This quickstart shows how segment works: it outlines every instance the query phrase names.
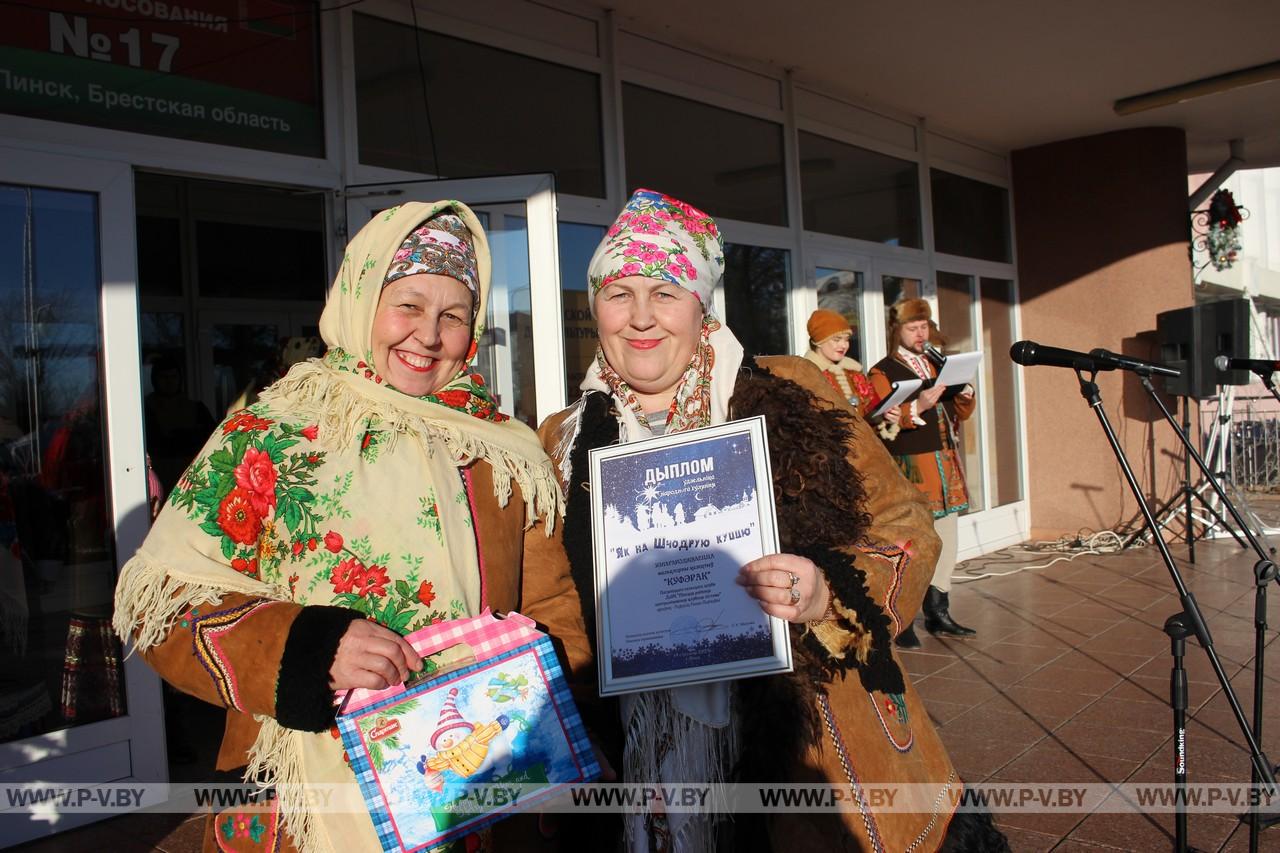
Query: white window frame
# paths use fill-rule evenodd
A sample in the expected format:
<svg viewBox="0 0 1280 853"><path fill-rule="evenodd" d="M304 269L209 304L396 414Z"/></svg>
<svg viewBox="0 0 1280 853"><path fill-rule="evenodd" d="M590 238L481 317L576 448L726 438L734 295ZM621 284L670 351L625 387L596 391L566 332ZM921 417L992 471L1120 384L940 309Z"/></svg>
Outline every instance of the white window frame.
<svg viewBox="0 0 1280 853"><path fill-rule="evenodd" d="M419 5L417 22L420 29L596 74L601 77L601 139L606 197L602 199L559 193L557 197L566 221L609 225L625 200L620 151L612 151L609 142L611 132L621 139L620 108L616 95L616 77L610 64L599 56L574 51L537 38L536 33L524 36L483 27L473 22L426 10ZM338 21L336 42L337 64L346 71L336 85L341 103L349 106L340 112L339 131L345 142L342 165L347 185L420 181L439 176L364 164L359 161L359 145L354 45L354 17L357 13L413 27L413 16L404 3L387 0L372 0L353 8L339 10L334 16ZM605 38L609 16L602 14L596 21L601 46L611 44Z"/></svg>
<svg viewBox="0 0 1280 853"><path fill-rule="evenodd" d="M138 325L136 246L132 171L127 164L4 148L0 148L0 181L9 184L94 193L98 201L100 301L104 387L103 398L111 521L115 534L117 573L140 545L149 527L142 423ZM165 728L159 678L139 655L131 655L122 662L127 715L0 744L0 773L9 784L27 781L90 783L128 781L165 781L168 774L165 740L154 735ZM21 842L92 822L109 815L76 812L60 814L55 811L26 819L5 820L6 842Z"/></svg>

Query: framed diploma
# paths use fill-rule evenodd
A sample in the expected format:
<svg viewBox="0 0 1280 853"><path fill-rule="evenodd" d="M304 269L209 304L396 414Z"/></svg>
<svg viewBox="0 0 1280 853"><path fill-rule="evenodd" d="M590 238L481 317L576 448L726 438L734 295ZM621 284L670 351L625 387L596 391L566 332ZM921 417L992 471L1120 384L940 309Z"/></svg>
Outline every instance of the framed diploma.
<svg viewBox="0 0 1280 853"><path fill-rule="evenodd" d="M590 451L590 470L600 695L611 695L789 671L793 665L786 622L766 614L735 580L743 564L779 550L764 419L757 417Z"/></svg>

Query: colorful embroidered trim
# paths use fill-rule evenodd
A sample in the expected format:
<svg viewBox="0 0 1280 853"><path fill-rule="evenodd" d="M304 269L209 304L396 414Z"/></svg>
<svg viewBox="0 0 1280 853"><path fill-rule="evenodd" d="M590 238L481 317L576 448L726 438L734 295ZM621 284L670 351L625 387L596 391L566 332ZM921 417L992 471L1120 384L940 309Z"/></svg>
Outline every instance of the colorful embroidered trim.
<svg viewBox="0 0 1280 853"><path fill-rule="evenodd" d="M895 638L902 630L903 621L896 607L897 600L902 588L906 568L910 561L910 557L906 547L898 545L878 544L866 538L857 543L857 548L864 553L889 562L891 567L890 580L886 593L883 607L892 622L893 634Z"/></svg>
<svg viewBox="0 0 1280 853"><path fill-rule="evenodd" d="M943 518L950 514L963 512L969 508L968 500L961 504L948 506L952 492L957 484L950 481L944 465L943 454L948 451L934 451L936 465L938 470L942 494L941 504L942 510L932 510L935 519ZM963 487L963 482L961 478L959 485ZM951 450L953 454L958 451Z"/></svg>
<svg viewBox="0 0 1280 853"><path fill-rule="evenodd" d="M874 709L886 736L896 751L903 753L909 752L914 744L914 735L908 726L906 742L902 744L895 738L886 721L881 711L881 707L874 694L868 693L868 697ZM908 725L908 714L904 696L900 694L883 694L886 698L886 702L893 706L892 711L901 725Z"/></svg>
<svg viewBox="0 0 1280 853"><path fill-rule="evenodd" d="M828 696L823 690L818 693L818 700L824 716L824 722L837 753L838 758L854 794L873 853L884 853L885 848L875 821L869 810L858 778L854 770L846 747L831 710Z"/></svg>
<svg viewBox="0 0 1280 853"><path fill-rule="evenodd" d="M240 621L261 609L281 603L264 599L257 599L240 606L192 618L191 625L194 654L212 678L224 705L243 712L235 670L221 644L222 636L236 627Z"/></svg>
<svg viewBox="0 0 1280 853"><path fill-rule="evenodd" d="M921 832L905 850L904 853L912 853L923 844L925 840L933 831L940 813L940 807L943 799L956 782L956 773L954 768L949 775L946 782L939 792L933 804L932 813L929 821ZM961 797L955 797L951 800L958 805ZM948 825L954 812L954 805L953 810L948 816Z"/></svg>
<svg viewBox="0 0 1280 853"><path fill-rule="evenodd" d="M277 806L273 800L269 811L264 814L260 811L248 812L224 812L215 819L217 830L214 835L220 851L241 851L249 849L268 851L276 853L280 850L280 838Z"/></svg>

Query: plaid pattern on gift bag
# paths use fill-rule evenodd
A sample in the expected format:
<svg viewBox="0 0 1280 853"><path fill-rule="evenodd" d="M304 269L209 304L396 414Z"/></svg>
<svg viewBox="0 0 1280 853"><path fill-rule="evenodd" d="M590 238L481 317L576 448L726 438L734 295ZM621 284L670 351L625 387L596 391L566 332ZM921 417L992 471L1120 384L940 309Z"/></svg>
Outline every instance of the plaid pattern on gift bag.
<svg viewBox="0 0 1280 853"><path fill-rule="evenodd" d="M424 850L477 831L505 817L551 799L568 786L598 779L600 770L551 643L526 617L513 613L500 620L487 611L479 616L427 627L405 638L425 657L462 646L470 652L462 664L413 683L378 691L354 690L345 699L336 721L384 851L406 852Z"/></svg>

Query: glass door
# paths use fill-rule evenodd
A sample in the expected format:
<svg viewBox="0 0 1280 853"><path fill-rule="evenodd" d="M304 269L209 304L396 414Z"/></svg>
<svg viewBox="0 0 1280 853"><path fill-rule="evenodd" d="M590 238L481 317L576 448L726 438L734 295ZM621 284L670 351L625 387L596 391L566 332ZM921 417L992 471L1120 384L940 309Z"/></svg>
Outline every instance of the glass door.
<svg viewBox="0 0 1280 853"><path fill-rule="evenodd" d="M878 321L868 326L868 337L871 342L869 361L873 364L895 348L898 342L885 340L889 308L900 299L911 298L923 298L931 303L936 319L937 312L936 307L935 288L924 265L881 259L874 259L868 283L868 303Z"/></svg>
<svg viewBox="0 0 1280 853"><path fill-rule="evenodd" d="M318 335L319 306L311 310L272 310L249 305L246 311L204 309L199 312L198 352L201 375L202 401L211 413L215 422L256 399L256 393L280 377L283 345L292 338Z"/></svg>
<svg viewBox="0 0 1280 853"><path fill-rule="evenodd" d="M132 175L127 165L13 150L0 152L0 381L0 775L9 783L32 781L89 784L128 780L165 781L166 766L159 681L139 656L126 659L111 627L113 592L119 567L138 547L148 527L143 457ZM44 835L103 816L54 810L0 814L0 837L10 844Z"/></svg>
<svg viewBox="0 0 1280 853"><path fill-rule="evenodd" d="M868 283L871 262L866 257L847 253L812 249L808 255L811 265L808 272L816 298L816 305L806 307L831 310L840 314L849 322L852 334L848 356L862 363L865 371L879 356L872 358L868 327L881 325L877 309L868 305L870 297ZM802 347L807 344L807 328L801 335ZM809 316L807 312L803 319L806 325Z"/></svg>
<svg viewBox="0 0 1280 853"><path fill-rule="evenodd" d="M486 331L475 364L496 394L501 410L533 427L566 405L565 371L554 186L552 176L540 174L471 179L426 181L347 187L348 238L377 212L402 202L460 199L474 210L485 228L494 261Z"/></svg>

